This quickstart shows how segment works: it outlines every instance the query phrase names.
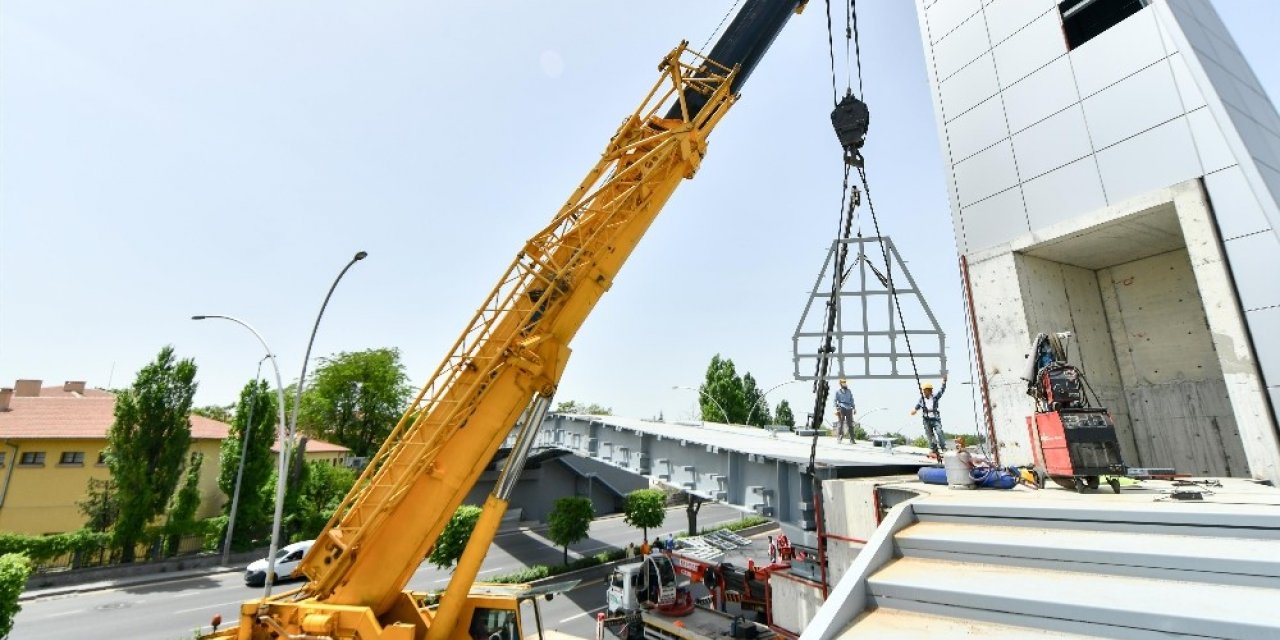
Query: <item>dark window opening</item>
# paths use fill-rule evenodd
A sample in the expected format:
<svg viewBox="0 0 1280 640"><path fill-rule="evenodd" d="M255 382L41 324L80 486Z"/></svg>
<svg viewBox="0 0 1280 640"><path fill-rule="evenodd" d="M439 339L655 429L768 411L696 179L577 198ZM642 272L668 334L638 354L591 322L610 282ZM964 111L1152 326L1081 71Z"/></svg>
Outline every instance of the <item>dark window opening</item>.
<svg viewBox="0 0 1280 640"><path fill-rule="evenodd" d="M98 453L97 460L96 464L101 465L106 465L108 462L108 455L107 450L103 450Z"/></svg>
<svg viewBox="0 0 1280 640"><path fill-rule="evenodd" d="M63 452L60 457L59 464L64 465L83 465L84 461L84 452Z"/></svg>
<svg viewBox="0 0 1280 640"><path fill-rule="evenodd" d="M1059 3L1059 10L1062 16L1063 26L1069 50L1077 48L1130 16L1134 15L1149 4L1151 0L1066 0Z"/></svg>
<svg viewBox="0 0 1280 640"><path fill-rule="evenodd" d="M22 452L20 459L20 465L43 465L45 461L45 452Z"/></svg>

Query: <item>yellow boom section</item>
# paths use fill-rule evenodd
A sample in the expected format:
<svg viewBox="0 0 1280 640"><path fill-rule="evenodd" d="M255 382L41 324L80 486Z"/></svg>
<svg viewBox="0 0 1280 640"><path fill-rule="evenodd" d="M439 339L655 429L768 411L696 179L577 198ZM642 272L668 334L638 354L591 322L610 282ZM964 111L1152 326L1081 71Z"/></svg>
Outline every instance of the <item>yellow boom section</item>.
<svg viewBox="0 0 1280 640"><path fill-rule="evenodd" d="M383 626L397 621L420 625L425 621L406 621L400 592L535 394L552 395L570 354L567 346L679 183L693 176L706 149L706 137L735 101L729 90L736 69L725 68L688 49L684 42L662 60L659 78L639 108L624 121L598 162L548 226L530 238L327 525L300 568L312 581L300 591L276 597L261 610L286 630L300 629L303 618L335 620L350 616L350 607L367 607ZM691 91L709 97L693 117L682 104ZM682 118L661 117L670 104L681 104ZM254 623L245 606L240 638ZM347 615L328 616L341 608Z"/></svg>

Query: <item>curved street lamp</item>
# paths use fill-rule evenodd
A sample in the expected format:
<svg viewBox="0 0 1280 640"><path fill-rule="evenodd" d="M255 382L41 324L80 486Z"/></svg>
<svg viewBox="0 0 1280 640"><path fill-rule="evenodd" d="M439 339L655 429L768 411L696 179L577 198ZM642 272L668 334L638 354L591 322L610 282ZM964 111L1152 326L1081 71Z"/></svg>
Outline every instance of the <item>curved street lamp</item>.
<svg viewBox="0 0 1280 640"><path fill-rule="evenodd" d="M329 301L336 287L347 271L357 262L364 259L368 254L364 251L358 251L343 268L333 282L323 302L314 324L304 355L301 371L296 389L295 400L291 413L288 435L289 439L288 446L292 447L293 440L297 432L297 422L305 378L311 352L321 319ZM282 442L282 447L286 445Z"/></svg>
<svg viewBox="0 0 1280 640"><path fill-rule="evenodd" d="M249 330L258 340L266 352L266 357L271 360L277 383L277 390L279 419L278 437L281 442L281 451L279 457L275 511L271 540L269 549L267 577L264 581L264 590L263 601L269 598L274 576L275 560L279 545L280 524L282 516L285 484L284 480L287 467L287 450L284 445L286 423L284 390L276 357L259 332L246 322L235 317L224 315L194 315L191 320L222 319L236 323Z"/></svg>
<svg viewBox="0 0 1280 640"><path fill-rule="evenodd" d="M769 393L778 388L791 384L802 382L801 380L788 380L775 385L757 397L757 402L753 405L746 422L747 425L751 425L751 420L754 416L756 408L762 403ZM767 402L765 405L766 409L768 408Z"/></svg>
<svg viewBox="0 0 1280 640"><path fill-rule="evenodd" d="M680 389L693 391L697 392L711 401L721 412L726 424L732 424L729 419L728 414L716 399L701 389L685 386L674 385L671 389L676 390Z"/></svg>
<svg viewBox="0 0 1280 640"><path fill-rule="evenodd" d="M249 405L242 447L240 451L240 457L227 529L222 554L222 565L228 565L232 541L238 510L242 479L253 422L253 413L258 392L258 385L261 375L261 367L270 354L259 360L253 384L253 397Z"/></svg>
<svg viewBox="0 0 1280 640"><path fill-rule="evenodd" d="M878 407L860 415L859 416L856 422L857 427L863 425L863 420L868 416L876 412L886 410L888 407ZM851 440L852 442L852 435Z"/></svg>

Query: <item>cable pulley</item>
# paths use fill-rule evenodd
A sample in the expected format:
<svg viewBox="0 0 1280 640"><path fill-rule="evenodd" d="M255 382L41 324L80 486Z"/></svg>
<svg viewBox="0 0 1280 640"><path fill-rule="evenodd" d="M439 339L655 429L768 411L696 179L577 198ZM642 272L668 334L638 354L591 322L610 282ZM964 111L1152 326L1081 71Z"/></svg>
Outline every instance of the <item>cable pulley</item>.
<svg viewBox="0 0 1280 640"><path fill-rule="evenodd" d="M831 114L831 120L838 140L844 151L844 160L847 165L863 167L863 160L860 151L865 141L869 125L869 109L864 102L848 92L836 105Z"/></svg>

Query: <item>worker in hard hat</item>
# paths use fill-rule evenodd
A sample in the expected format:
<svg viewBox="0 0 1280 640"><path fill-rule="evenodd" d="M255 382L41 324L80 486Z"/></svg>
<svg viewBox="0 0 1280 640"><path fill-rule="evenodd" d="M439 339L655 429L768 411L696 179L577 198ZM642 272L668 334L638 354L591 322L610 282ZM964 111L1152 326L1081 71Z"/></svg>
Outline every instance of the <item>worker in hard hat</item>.
<svg viewBox="0 0 1280 640"><path fill-rule="evenodd" d="M842 378L838 381L840 386L834 396L834 401L837 417L835 428L838 443L842 443L843 438L847 435L853 443L853 415L856 411L852 393L848 386L847 380Z"/></svg>
<svg viewBox="0 0 1280 640"><path fill-rule="evenodd" d="M945 392L948 375L944 374L941 386L935 394L932 383L927 382L921 385L921 396L910 414L914 416L919 411L923 411L923 418L925 437L930 443L931 448L937 452L946 451L945 438L943 432L938 404L942 396Z"/></svg>

